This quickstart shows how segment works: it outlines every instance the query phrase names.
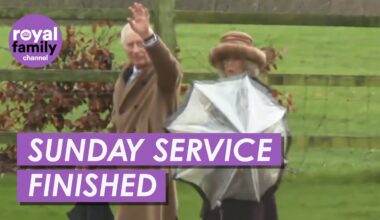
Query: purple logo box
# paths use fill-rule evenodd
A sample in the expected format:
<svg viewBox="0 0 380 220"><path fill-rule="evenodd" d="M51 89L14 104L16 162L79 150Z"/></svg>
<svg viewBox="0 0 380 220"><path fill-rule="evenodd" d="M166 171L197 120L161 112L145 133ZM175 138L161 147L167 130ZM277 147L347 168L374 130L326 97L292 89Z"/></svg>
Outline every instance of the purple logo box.
<svg viewBox="0 0 380 220"><path fill-rule="evenodd" d="M17 162L19 166L254 166L277 167L282 165L283 161L282 139L280 134L271 133L265 134L229 133L219 134L198 134L194 133L184 134L172 134L166 133L142 134L78 133L18 133L17 138Z"/></svg>
<svg viewBox="0 0 380 220"><path fill-rule="evenodd" d="M163 170L123 170L118 170L17 170L17 201L23 203L59 203L94 202L140 203L166 203L166 172Z"/></svg>
<svg viewBox="0 0 380 220"><path fill-rule="evenodd" d="M9 33L9 50L13 56L19 63L28 67L35 68L47 66L57 58L61 50L62 44L62 34L56 22L49 18L48 16L40 14L30 14L24 16L14 23Z"/></svg>

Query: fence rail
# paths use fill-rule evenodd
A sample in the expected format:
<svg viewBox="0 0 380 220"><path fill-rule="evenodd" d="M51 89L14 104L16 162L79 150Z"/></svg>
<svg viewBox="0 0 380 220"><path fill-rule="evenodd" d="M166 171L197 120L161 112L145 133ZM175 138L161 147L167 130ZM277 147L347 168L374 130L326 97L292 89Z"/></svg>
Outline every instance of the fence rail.
<svg viewBox="0 0 380 220"><path fill-rule="evenodd" d="M252 24L275 25L302 25L325 26L345 26L368 27L380 27L380 16L367 16L345 15L322 15L300 14L275 14L240 13L226 12L204 11L193 11L175 10L175 21L178 23L200 23L223 24ZM56 20L64 22L66 21L87 24L97 20L103 20L105 19L125 23L128 15L128 10L125 8L83 8L79 9L73 8L68 9L48 8L0 8L0 19L16 20L24 15L34 13L39 13L44 14ZM154 11L152 11L152 15L154 15Z"/></svg>
<svg viewBox="0 0 380 220"><path fill-rule="evenodd" d="M120 73L119 71L108 71L86 70L46 70L32 69L22 70L0 69L0 81L68 81L72 82L79 81L106 82L114 82ZM277 73L268 74L268 83L271 85L283 85L306 86L339 86L343 87L347 86L354 87L380 87L380 75L334 75L312 74L299 74ZM213 80L218 78L218 75L214 73L207 73L185 72L184 75L184 83L190 83L195 80Z"/></svg>

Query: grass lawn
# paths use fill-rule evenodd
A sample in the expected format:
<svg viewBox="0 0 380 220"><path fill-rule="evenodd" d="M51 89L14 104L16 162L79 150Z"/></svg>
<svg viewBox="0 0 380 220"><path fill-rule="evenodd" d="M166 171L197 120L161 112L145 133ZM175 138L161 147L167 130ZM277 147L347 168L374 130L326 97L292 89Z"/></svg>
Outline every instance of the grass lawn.
<svg viewBox="0 0 380 220"><path fill-rule="evenodd" d="M335 149L316 149L302 148L298 146L291 149L289 170L277 194L280 219L289 220L330 220L372 220L379 219L380 212L378 200L380 196L380 149L368 149L365 145L358 149L339 148ZM334 74L360 74L367 75L380 74L379 48L380 29L372 28L314 27L243 25L177 25L178 42L181 49L182 66L185 71L213 72L207 61L209 49L216 44L221 34L230 30L241 30L253 34L257 46L271 46L287 49L286 58L278 63L279 69L274 72ZM380 110L380 88L320 87L282 86L281 91L291 93L298 112L289 114L290 127L294 135L350 135L359 136L380 135L378 114ZM43 219L52 219L61 220L66 219L65 214L71 206L51 205L20 205L16 203L16 179L14 175L6 175L0 182L0 220ZM180 204L180 220L189 220L198 219L200 200L192 188L182 183L178 184ZM11 57L7 49L8 26L0 26L0 47L6 49L0 49L0 69L11 68ZM115 63L125 62L125 55L117 40L110 47L115 54ZM90 33L90 27L80 27L83 32ZM115 32L122 27L116 25ZM81 112L83 108L76 111Z"/></svg>
<svg viewBox="0 0 380 220"><path fill-rule="evenodd" d="M380 54L380 48L378 45L380 37L380 28L329 27L285 26L241 25L219 25L197 24L181 24L176 27L178 43L181 49L182 66L186 71L214 72L208 63L208 53L211 47L215 45L219 40L220 36L227 31L234 30L240 30L251 34L254 38L255 44L261 47L266 46L273 46L277 48L287 48L287 53L285 59L278 64L279 68L278 72L295 73L347 74L379 74L380 64L375 58ZM0 26L0 46L0 68L11 68L11 56L8 50L8 37L10 26ZM117 63L121 63L125 61L125 55L120 45L119 40L115 40L110 49L115 53L115 59ZM78 29L91 36L90 26L77 26ZM121 30L122 26L113 26L116 32ZM60 27L64 37L65 35L65 27Z"/></svg>
<svg viewBox="0 0 380 220"><path fill-rule="evenodd" d="M230 30L238 30L245 31L253 35L256 44L260 46L273 46L277 48L287 48L285 59L278 62L279 69L272 74L277 72L296 73L345 74L380 74L380 63L376 58L380 52L378 44L380 37L380 28L327 27L240 25L227 25L185 24L177 25L178 42L181 49L182 66L185 71L208 72L214 72L208 63L208 53L211 47L216 44L223 33ZM357 136L380 135L380 129L376 129L380 119L377 115L380 109L380 88L320 87L280 86L280 91L291 93L298 112L289 115L289 122L294 135L352 135ZM125 54L116 39L111 46L111 50L115 53L115 65L125 62ZM5 49L0 49L0 68L11 68L11 54ZM76 26L77 29L91 36L90 26ZM0 26L0 36L8 36L9 26ZM2 37L0 41L0 48L8 48L7 37ZM123 26L114 26L113 31L118 32ZM65 34L65 28L61 27L63 34Z"/></svg>
<svg viewBox="0 0 380 220"><path fill-rule="evenodd" d="M178 42L181 49L181 57L183 69L187 71L214 72L208 63L208 53L210 48L217 43L220 36L225 32L231 30L240 30L245 31L253 35L257 45L262 46L270 45L279 48L287 48L286 58L278 63L279 68L276 72L299 73L342 74L379 74L380 64L375 58L380 52L378 45L378 39L380 39L380 28L325 27L275 26L245 25L221 25L187 24L185 25L177 25ZM319 87L281 86L280 91L291 93L298 112L289 115L289 122L294 135L380 135L380 129L376 129L380 119L376 115L380 108L380 88ZM115 54L115 63L119 64L125 62L125 55L120 46L119 40L115 40L110 48ZM0 49L0 68L11 68L11 54L4 49ZM0 26L0 36L7 36L10 26ZM78 26L77 29L91 36L89 26ZM7 37L0 38L0 48L7 48ZM113 31L118 32L122 26L115 26ZM61 31L65 33L64 26Z"/></svg>
<svg viewBox="0 0 380 220"><path fill-rule="evenodd" d="M380 195L380 149L329 149L307 149L295 148L291 151L289 169L277 194L277 199L280 219L287 220L301 220L305 219L312 220L330 219L337 220L377 220L380 214L380 210L377 202ZM7 174L0 182L0 206L2 210L0 214L0 220L24 220L50 219L61 220L67 219L65 213L73 207L69 205L19 205L16 201L16 176ZM198 219L201 202L195 191L188 185L179 182L178 187L180 206L180 220L193 220Z"/></svg>

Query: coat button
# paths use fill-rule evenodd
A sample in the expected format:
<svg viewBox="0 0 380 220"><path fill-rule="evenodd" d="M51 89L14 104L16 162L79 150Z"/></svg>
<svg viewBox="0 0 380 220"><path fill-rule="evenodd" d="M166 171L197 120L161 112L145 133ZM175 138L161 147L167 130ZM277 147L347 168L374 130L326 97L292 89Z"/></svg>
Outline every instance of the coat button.
<svg viewBox="0 0 380 220"><path fill-rule="evenodd" d="M138 107L138 105L136 105L135 104L134 109L137 109Z"/></svg>

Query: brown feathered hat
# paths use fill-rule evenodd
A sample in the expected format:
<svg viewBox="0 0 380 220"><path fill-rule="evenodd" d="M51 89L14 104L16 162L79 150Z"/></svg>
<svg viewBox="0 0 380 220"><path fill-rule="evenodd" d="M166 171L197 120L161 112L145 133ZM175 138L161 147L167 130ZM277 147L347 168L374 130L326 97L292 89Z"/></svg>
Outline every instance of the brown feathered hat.
<svg viewBox="0 0 380 220"><path fill-rule="evenodd" d="M232 56L236 56L244 58L254 62L258 64L260 69L266 65L266 56L265 52L258 48L253 45L253 39L249 34L242 32L235 31L231 31L224 34L221 38L219 44L212 48L209 56L209 60L212 66L216 68L220 69L223 60L228 57Z"/></svg>

